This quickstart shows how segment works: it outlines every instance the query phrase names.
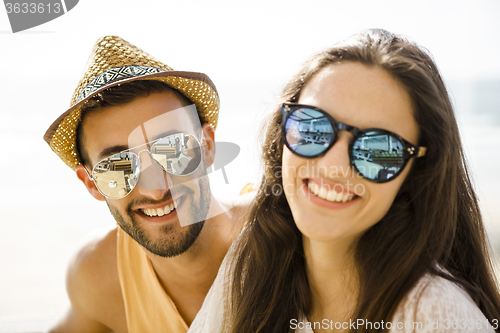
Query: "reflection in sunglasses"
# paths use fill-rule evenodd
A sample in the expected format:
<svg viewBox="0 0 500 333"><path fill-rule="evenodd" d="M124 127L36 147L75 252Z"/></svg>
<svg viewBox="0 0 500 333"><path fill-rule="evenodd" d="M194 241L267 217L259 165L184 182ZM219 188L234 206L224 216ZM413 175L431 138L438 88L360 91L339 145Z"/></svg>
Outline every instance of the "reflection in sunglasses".
<svg viewBox="0 0 500 333"><path fill-rule="evenodd" d="M301 157L314 158L324 155L333 145L337 138L337 131L344 130L353 134L352 145L349 152L351 163L360 175L375 182L384 182L391 179L399 174L410 158L424 156L426 147L416 147L393 133L382 129L364 130L336 121L324 111L313 106L289 103L282 105L284 141L290 150Z"/></svg>
<svg viewBox="0 0 500 333"><path fill-rule="evenodd" d="M201 160L201 145L196 137L190 134L184 133L177 133L157 140L147 144L151 148L138 151L138 147L118 153L101 160L94 166L92 174L97 187L102 194L110 198L122 198L132 191L138 181L141 170L141 167L139 154L143 151L148 151L153 160L159 165L168 173L179 176L185 176L194 172L200 164Z"/></svg>

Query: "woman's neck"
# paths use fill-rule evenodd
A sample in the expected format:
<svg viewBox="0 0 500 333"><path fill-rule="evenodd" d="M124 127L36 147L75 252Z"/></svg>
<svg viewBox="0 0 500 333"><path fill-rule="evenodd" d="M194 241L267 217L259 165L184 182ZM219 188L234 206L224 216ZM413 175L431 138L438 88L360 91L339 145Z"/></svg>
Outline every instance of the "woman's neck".
<svg viewBox="0 0 500 333"><path fill-rule="evenodd" d="M304 236L303 241L304 251L306 259L306 267L313 300L312 310L308 320L312 322L317 321L321 322L324 318L334 322L343 322L352 318L356 303L359 287L359 280L353 258L352 241L347 242L319 242L308 238ZM330 330L321 330L316 329L314 333L321 332L327 332Z"/></svg>

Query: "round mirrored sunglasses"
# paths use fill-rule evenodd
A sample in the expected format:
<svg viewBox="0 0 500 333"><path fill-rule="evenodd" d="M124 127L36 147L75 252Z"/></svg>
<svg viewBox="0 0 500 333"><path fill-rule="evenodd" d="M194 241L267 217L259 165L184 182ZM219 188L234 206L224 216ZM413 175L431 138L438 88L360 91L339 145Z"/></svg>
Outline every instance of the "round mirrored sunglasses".
<svg viewBox="0 0 500 333"><path fill-rule="evenodd" d="M316 107L307 105L291 103L284 103L281 108L282 116L282 131L285 144L292 153L305 158L315 158L325 155L335 143L338 137L338 132L342 130L348 131L353 134L349 147L349 154L351 165L359 175L373 182L382 183L392 180L401 173L405 166L411 158L424 156L428 148L415 146L396 134L386 130L374 128L361 130L355 127L336 121L326 112Z"/></svg>

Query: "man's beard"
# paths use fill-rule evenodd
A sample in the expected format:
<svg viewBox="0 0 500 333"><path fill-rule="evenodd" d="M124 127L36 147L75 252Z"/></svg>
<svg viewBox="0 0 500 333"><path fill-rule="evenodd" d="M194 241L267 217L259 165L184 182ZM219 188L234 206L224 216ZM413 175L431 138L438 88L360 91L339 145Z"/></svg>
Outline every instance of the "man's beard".
<svg viewBox="0 0 500 333"><path fill-rule="evenodd" d="M210 205L211 201L211 197L208 176L198 178L199 194L198 203L196 200L193 189L183 185L175 185L177 189L181 190L185 193L184 203L182 208L184 217L186 211L190 218L191 223L181 228L184 233L174 233L175 226L167 224L161 227L157 241L151 239L141 227L134 211L130 208L140 202L134 201L129 204L126 209L126 214L122 214L119 210L107 204L111 213L120 227L131 237L138 243L152 253L162 257L173 257L182 254L188 250L195 241L203 228ZM158 202L163 202L171 197L170 191ZM139 203L154 204L154 200L143 200ZM125 218L128 214L128 219Z"/></svg>

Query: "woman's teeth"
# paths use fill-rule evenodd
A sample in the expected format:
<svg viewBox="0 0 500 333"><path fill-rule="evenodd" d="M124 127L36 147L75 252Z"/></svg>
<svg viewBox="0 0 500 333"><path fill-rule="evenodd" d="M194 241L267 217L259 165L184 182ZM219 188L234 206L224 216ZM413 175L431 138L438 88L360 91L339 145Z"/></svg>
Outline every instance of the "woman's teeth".
<svg viewBox="0 0 500 333"><path fill-rule="evenodd" d="M171 205L167 205L163 208L151 209L140 209L142 213L146 215L151 217L158 216L162 216L170 214L178 205L180 200L178 198L177 200L170 204Z"/></svg>
<svg viewBox="0 0 500 333"><path fill-rule="evenodd" d="M350 201L354 198L355 194L345 193L339 193L337 192L333 189L329 190L325 187L320 187L318 184L311 182L308 183L308 188L310 192L319 197L323 199L327 200L331 202L340 202L344 203Z"/></svg>

